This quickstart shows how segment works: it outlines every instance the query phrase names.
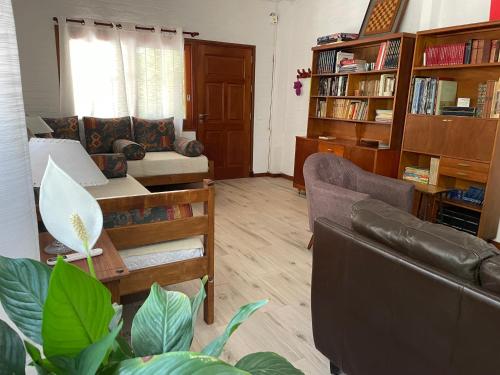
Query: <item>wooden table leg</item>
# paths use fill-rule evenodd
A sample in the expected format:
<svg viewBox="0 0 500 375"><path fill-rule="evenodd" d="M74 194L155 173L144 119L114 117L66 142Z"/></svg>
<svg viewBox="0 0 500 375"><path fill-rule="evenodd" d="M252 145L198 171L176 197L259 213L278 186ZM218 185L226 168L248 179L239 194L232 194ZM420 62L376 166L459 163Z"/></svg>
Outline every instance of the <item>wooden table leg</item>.
<svg viewBox="0 0 500 375"><path fill-rule="evenodd" d="M120 303L120 280L114 280L116 281L111 281L104 284L108 289L111 293L112 301L114 303Z"/></svg>

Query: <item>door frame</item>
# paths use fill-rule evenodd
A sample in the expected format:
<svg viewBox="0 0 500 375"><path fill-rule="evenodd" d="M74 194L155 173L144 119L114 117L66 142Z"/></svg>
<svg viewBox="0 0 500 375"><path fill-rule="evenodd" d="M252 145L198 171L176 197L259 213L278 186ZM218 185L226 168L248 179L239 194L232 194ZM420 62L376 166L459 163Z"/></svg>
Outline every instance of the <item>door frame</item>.
<svg viewBox="0 0 500 375"><path fill-rule="evenodd" d="M186 38L184 41L185 45L189 45L190 51L191 61L190 65L185 63L185 66L190 66L191 70L190 74L191 82L186 82L186 87L191 89L191 103L186 103L192 107L192 122L190 127L186 131L196 131L196 139L199 139L198 134L198 129L199 109L198 105L196 76L195 72L199 65L197 58L198 54L197 49L199 45L205 45L240 48L246 48L251 50L252 62L251 70L252 74L251 81L251 110L250 133L250 153L249 157L250 163L250 170L247 172L249 177L253 175L253 161L254 139L255 100L255 77L256 55L256 46L252 45L215 41Z"/></svg>

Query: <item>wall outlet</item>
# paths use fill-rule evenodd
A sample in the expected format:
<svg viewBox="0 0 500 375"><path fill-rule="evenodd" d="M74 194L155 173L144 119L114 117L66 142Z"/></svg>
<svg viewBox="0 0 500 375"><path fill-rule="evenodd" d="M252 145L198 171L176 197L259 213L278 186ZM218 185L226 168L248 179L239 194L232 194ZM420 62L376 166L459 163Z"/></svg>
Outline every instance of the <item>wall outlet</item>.
<svg viewBox="0 0 500 375"><path fill-rule="evenodd" d="M275 25L278 24L278 16L277 14L273 12L274 13L270 13L270 18L271 24Z"/></svg>

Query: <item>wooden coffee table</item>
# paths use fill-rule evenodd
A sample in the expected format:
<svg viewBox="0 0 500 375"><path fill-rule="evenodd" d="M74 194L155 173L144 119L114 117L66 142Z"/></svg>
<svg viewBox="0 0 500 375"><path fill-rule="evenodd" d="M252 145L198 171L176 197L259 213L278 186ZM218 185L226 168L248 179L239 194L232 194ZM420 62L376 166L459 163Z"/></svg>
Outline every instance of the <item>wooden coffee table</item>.
<svg viewBox="0 0 500 375"><path fill-rule="evenodd" d="M92 258L97 278L109 289L112 295L112 301L120 303L120 280L128 276L129 272L118 252L109 237L105 230L99 239L94 247L103 249L103 254ZM54 241L53 237L48 233L43 233L39 235L40 253L40 260L45 263L50 258L55 256L44 252L45 247ZM71 262L86 272L88 272L87 259Z"/></svg>

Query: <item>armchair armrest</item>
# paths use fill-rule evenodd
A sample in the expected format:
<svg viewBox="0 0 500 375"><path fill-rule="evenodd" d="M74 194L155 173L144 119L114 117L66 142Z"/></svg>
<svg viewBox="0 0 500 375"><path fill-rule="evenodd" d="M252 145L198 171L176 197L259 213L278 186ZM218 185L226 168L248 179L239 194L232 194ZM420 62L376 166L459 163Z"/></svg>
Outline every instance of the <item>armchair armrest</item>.
<svg viewBox="0 0 500 375"><path fill-rule="evenodd" d="M411 212L413 204L414 189L415 188L413 184L400 180L365 172L357 175L357 191L361 193L367 194L371 197L382 201L407 212Z"/></svg>
<svg viewBox="0 0 500 375"><path fill-rule="evenodd" d="M347 228L351 228L351 217L352 205L357 202L369 198L370 195L347 189L318 180L312 184L307 191L309 211L310 229L313 230L314 226L314 221L318 218L323 217L328 219Z"/></svg>

